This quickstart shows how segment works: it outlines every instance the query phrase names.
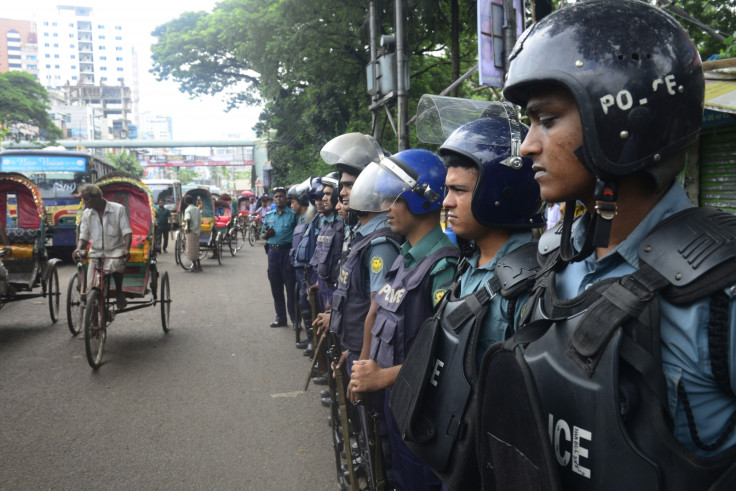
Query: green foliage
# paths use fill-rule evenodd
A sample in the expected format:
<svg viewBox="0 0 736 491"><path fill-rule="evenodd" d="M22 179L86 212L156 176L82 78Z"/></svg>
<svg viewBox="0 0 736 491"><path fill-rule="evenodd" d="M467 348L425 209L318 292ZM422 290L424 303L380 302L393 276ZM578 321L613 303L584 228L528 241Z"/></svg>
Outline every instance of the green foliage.
<svg viewBox="0 0 736 491"><path fill-rule="evenodd" d="M713 29L726 35L736 33L736 9L732 2L728 2L693 0L676 0L675 5L681 8L694 18ZM697 46L702 58L706 59L715 54L719 53L723 48L723 43L700 27L686 19L675 16L688 32Z"/></svg>
<svg viewBox="0 0 736 491"><path fill-rule="evenodd" d="M724 42L724 47L719 53L722 58L736 58L736 37L730 35Z"/></svg>
<svg viewBox="0 0 736 491"><path fill-rule="evenodd" d="M117 169L140 178L143 176L144 170L143 168L134 155L133 155L126 150L120 153L106 153L105 159L112 163Z"/></svg>
<svg viewBox="0 0 736 491"><path fill-rule="evenodd" d="M176 170L177 175L177 179L183 184L188 184L193 182L200 176L197 172L192 169L188 167L177 167Z"/></svg>
<svg viewBox="0 0 736 491"><path fill-rule="evenodd" d="M0 73L0 121L4 127L13 124L30 124L39 127L43 137L47 140L53 140L62 136L62 132L52 121L47 111L49 107L47 104L49 100L47 91L33 76L27 73L14 71L12 72Z"/></svg>

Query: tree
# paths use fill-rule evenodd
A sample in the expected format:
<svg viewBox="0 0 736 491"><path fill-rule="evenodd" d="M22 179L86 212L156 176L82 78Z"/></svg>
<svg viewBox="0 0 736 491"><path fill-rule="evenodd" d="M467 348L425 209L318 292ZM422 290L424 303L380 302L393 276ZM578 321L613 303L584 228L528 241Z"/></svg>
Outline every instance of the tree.
<svg viewBox="0 0 736 491"><path fill-rule="evenodd" d="M176 170L177 175L177 179L183 184L188 184L195 181L199 176L197 172L190 168L186 167L177 167Z"/></svg>
<svg viewBox="0 0 736 491"><path fill-rule="evenodd" d="M46 89L31 75L27 73L14 71L0 74L0 121L4 129L13 124L29 124L38 127L42 135L48 140L54 140L62 136L62 132L52 121L47 111L49 99Z"/></svg>
<svg viewBox="0 0 736 491"><path fill-rule="evenodd" d="M120 153L107 153L105 158L109 161L119 170L127 173L139 178L143 176L144 171L142 166L134 156L126 150Z"/></svg>

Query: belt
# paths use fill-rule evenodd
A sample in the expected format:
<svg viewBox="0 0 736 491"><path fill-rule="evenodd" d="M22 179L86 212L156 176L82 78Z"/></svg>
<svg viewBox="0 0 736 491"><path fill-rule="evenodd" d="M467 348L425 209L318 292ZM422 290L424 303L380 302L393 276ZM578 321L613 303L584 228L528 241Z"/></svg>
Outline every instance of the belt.
<svg viewBox="0 0 736 491"><path fill-rule="evenodd" d="M280 245L268 244L268 248L274 250L291 249L291 244L282 244Z"/></svg>

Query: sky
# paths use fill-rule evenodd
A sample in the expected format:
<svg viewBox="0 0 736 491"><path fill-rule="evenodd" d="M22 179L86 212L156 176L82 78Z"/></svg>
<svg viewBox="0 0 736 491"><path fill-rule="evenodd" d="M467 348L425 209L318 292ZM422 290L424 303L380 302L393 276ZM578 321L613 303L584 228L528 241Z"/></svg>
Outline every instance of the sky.
<svg viewBox="0 0 736 491"><path fill-rule="evenodd" d="M13 19L38 20L42 12L55 11L56 5L68 5L93 7L93 16L118 19L138 53L140 95L139 108L141 113L149 111L157 115L172 117L173 139L228 139L232 135L238 135L242 138L254 138L252 127L256 124L261 107L244 107L225 113L226 104L222 95L192 99L188 95L180 92L176 83L172 81L158 82L149 71L151 67L150 46L155 40L150 34L155 27L176 18L183 12L204 10L212 12L217 0L15 0L0 0L0 17Z"/></svg>

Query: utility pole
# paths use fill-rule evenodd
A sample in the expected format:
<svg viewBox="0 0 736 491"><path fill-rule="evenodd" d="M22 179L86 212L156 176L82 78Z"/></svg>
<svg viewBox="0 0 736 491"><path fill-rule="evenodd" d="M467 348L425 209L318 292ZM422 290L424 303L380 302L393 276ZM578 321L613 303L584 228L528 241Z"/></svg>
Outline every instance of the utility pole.
<svg viewBox="0 0 736 491"><path fill-rule="evenodd" d="M370 0L369 5L368 21L369 23L369 39L370 63L373 64L377 56L377 50L376 41L377 33L376 4L375 6L376 0ZM372 109L372 134L374 138L378 139L378 124L377 111ZM378 98L378 95L371 95L371 106L375 103Z"/></svg>
<svg viewBox="0 0 736 491"><path fill-rule="evenodd" d="M408 105L408 87L406 86L408 81L408 61L405 53L404 4L403 0L395 0L395 21L397 77L397 132L399 151L409 149L408 127L407 123Z"/></svg>

